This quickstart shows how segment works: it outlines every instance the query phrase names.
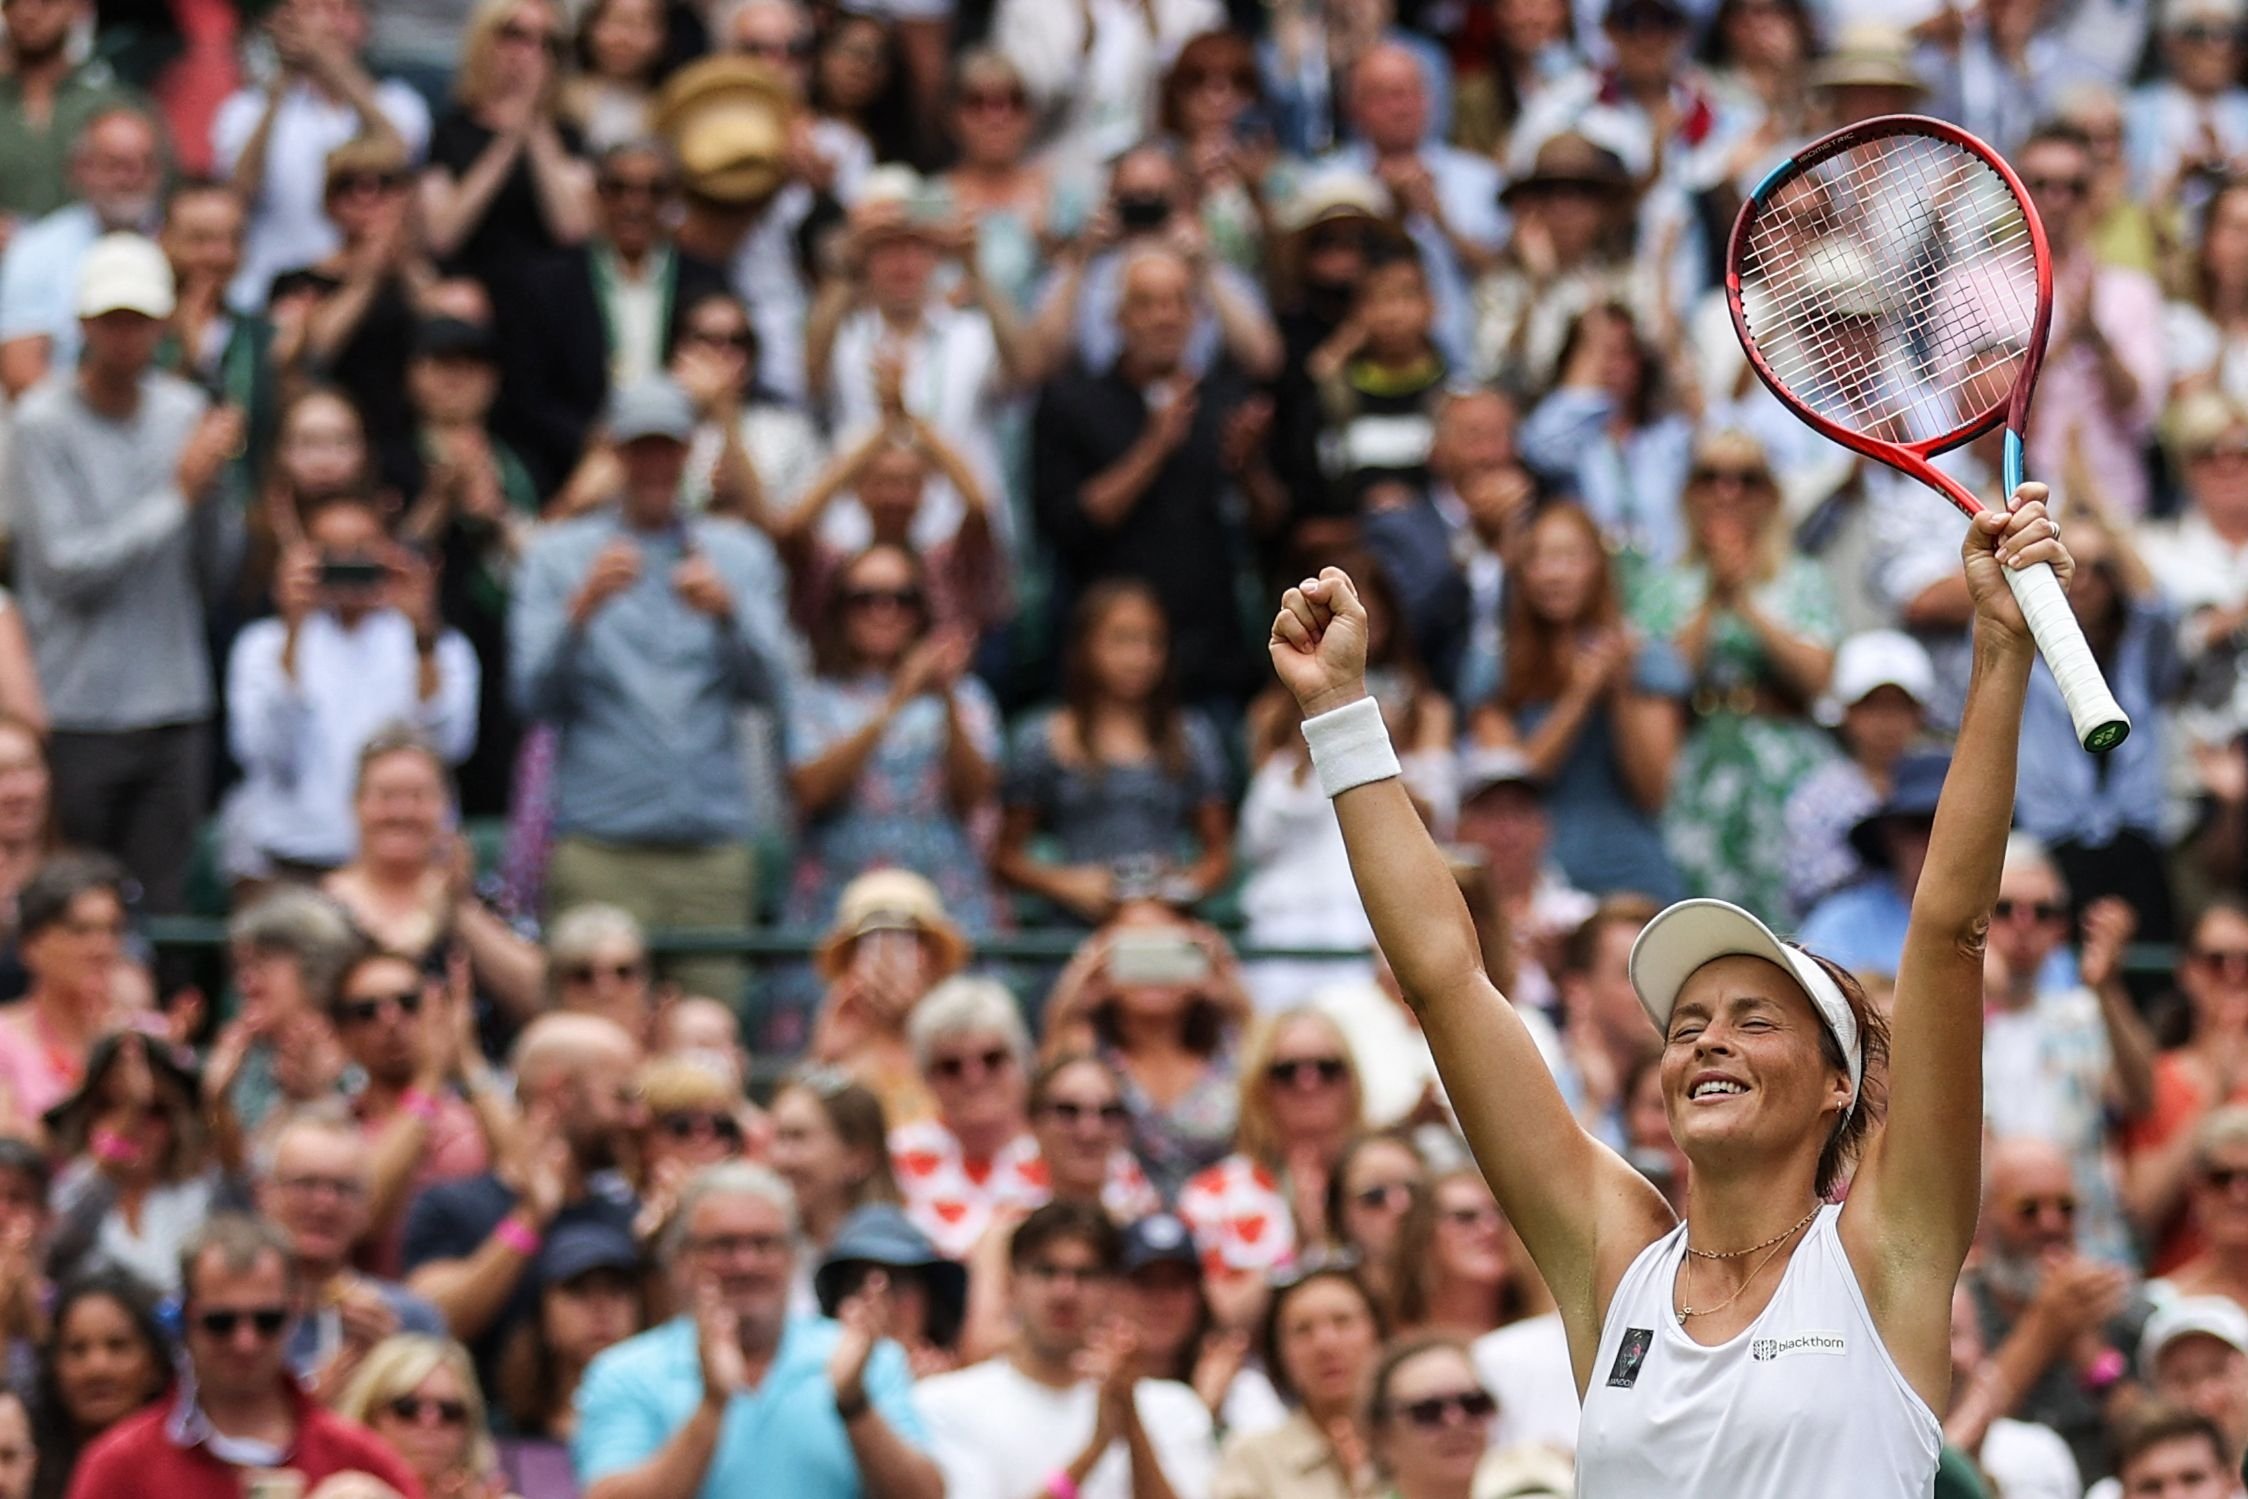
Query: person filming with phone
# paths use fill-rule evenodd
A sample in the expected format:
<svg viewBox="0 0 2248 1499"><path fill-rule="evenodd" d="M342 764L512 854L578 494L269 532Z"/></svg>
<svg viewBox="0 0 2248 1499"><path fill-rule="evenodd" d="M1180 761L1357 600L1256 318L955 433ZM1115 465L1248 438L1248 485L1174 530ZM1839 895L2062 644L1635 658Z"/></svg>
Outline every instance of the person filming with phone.
<svg viewBox="0 0 2248 1499"><path fill-rule="evenodd" d="M236 640L227 669L229 743L245 777L229 806L229 865L252 879L317 875L347 863L358 842L351 806L361 750L378 728L401 721L420 731L447 765L458 766L475 747L481 668L470 642L439 619L436 567L415 551L390 540L373 501L349 493L322 500L304 521L304 533L286 542L273 587L274 616L249 625Z"/></svg>
<svg viewBox="0 0 2248 1499"><path fill-rule="evenodd" d="M1079 948L1052 991L1045 1018L1046 1056L1093 1050L1111 1063L1125 1080L1125 1102L1131 1112L1131 1146L1159 1194L1170 1201L1189 1177L1231 1153L1237 1116L1237 1062L1240 1039L1252 1010L1231 951L1214 928L1186 919L1156 899L1128 902L1114 919Z"/></svg>

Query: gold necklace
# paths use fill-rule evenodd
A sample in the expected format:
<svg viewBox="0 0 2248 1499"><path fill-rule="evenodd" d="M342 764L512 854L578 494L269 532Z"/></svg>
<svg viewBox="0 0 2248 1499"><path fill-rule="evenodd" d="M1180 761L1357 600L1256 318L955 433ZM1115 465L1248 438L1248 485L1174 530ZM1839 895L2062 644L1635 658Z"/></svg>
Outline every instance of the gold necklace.
<svg viewBox="0 0 2248 1499"><path fill-rule="evenodd" d="M1688 1245L1688 1254L1714 1260L1738 1258L1761 1249L1767 1251L1732 1293L1716 1304L1706 1307L1680 1306L1677 1311L1678 1322L1682 1328L1692 1316L1713 1314L1726 1308L1741 1297L1777 1255L1786 1240L1798 1232L1810 1222L1819 1209L1816 1204L1813 1209L1789 1229L1772 1239L1743 1250L1719 1253L1694 1250Z"/></svg>
<svg viewBox="0 0 2248 1499"><path fill-rule="evenodd" d="M1771 1238L1746 1248L1732 1251L1715 1252L1697 1249L1688 1241L1685 1251L1690 1255L1701 1259L1718 1260L1742 1258L1781 1242L1798 1232L1813 1219L1824 1204L1816 1201L1812 1208L1794 1224Z"/></svg>

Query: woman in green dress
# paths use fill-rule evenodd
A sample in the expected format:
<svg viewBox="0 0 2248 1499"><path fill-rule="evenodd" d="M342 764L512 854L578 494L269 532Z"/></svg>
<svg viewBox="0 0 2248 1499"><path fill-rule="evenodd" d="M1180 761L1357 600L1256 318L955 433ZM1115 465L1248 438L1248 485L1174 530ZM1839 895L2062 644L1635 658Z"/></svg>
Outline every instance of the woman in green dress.
<svg viewBox="0 0 2248 1499"><path fill-rule="evenodd" d="M1665 839L1674 863L1695 893L1766 910L1784 906L1785 805L1792 786L1834 752L1807 711L1828 683L1839 626L1828 578L1817 562L1789 550L1777 487L1761 443L1744 433L1720 430L1699 440L1682 499L1690 542L1680 567L1643 573L1634 612L1649 636L1672 641L1693 677L1692 720L1674 771L1665 813Z"/></svg>

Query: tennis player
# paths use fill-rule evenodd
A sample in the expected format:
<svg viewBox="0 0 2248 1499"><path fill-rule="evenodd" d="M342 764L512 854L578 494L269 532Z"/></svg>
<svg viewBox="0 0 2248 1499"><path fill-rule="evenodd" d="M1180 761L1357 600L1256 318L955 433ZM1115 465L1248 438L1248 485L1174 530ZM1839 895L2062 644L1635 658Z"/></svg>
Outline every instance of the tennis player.
<svg viewBox="0 0 2248 1499"><path fill-rule="evenodd" d="M1640 1175L1576 1123L1520 1020L1480 968L1475 934L1446 865L1403 789L1377 706L1365 695L1366 615L1347 575L1333 568L1287 592L1269 643L1276 671L1302 705L1315 766L1336 807L1356 881L1377 936L1418 1013L1471 1148L1559 1302L1583 1399L1577 1492L1588 1499L1888 1499L1931 1493L1948 1387L1950 1296L1975 1228L1979 1191L1983 945L2011 817L2020 719L2035 647L2002 571L2049 560L2066 581L2073 568L2037 483L1972 522L1962 555L1975 610L1972 677L1901 959L1891 1031L1847 972L1780 939L1753 915L1720 901L1682 901L1650 922L1631 954L1631 980L1664 1039L1660 1075L1672 1130L1691 1167L1684 1223Z"/></svg>

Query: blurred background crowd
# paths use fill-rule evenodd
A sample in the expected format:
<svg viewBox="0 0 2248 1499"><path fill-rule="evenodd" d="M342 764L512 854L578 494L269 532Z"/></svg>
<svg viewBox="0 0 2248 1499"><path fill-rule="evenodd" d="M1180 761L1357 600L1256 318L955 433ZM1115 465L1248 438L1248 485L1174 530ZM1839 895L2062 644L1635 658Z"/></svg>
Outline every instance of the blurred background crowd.
<svg viewBox="0 0 2248 1499"><path fill-rule="evenodd" d="M1280 586L1340 563L1370 602L1373 692L1505 990L1584 1121L1678 1201L1685 1183L1625 954L1658 903L1695 893L1740 901L1880 986L1895 967L1967 668L1959 518L1942 500L1811 435L1746 367L1717 280L1743 193L1812 133L1898 110L1955 119L2009 155L2053 246L2057 311L2029 447L2081 565L2071 603L2137 731L2112 755L2084 755L2040 666L1989 958L1983 1237L1958 1299L1944 1494L2238 1499L2248 1412L2248 2L2222 0L730 0L0 0L0 896L0 1499L813 1495L1196 1499L1568 1495L1576 1400L1559 1315L1461 1145L1412 1012L1377 952L1263 634ZM1844 252L1814 258L1825 304L1874 316L1874 268ZM1988 495L1997 455L1978 441L1943 462Z"/></svg>

